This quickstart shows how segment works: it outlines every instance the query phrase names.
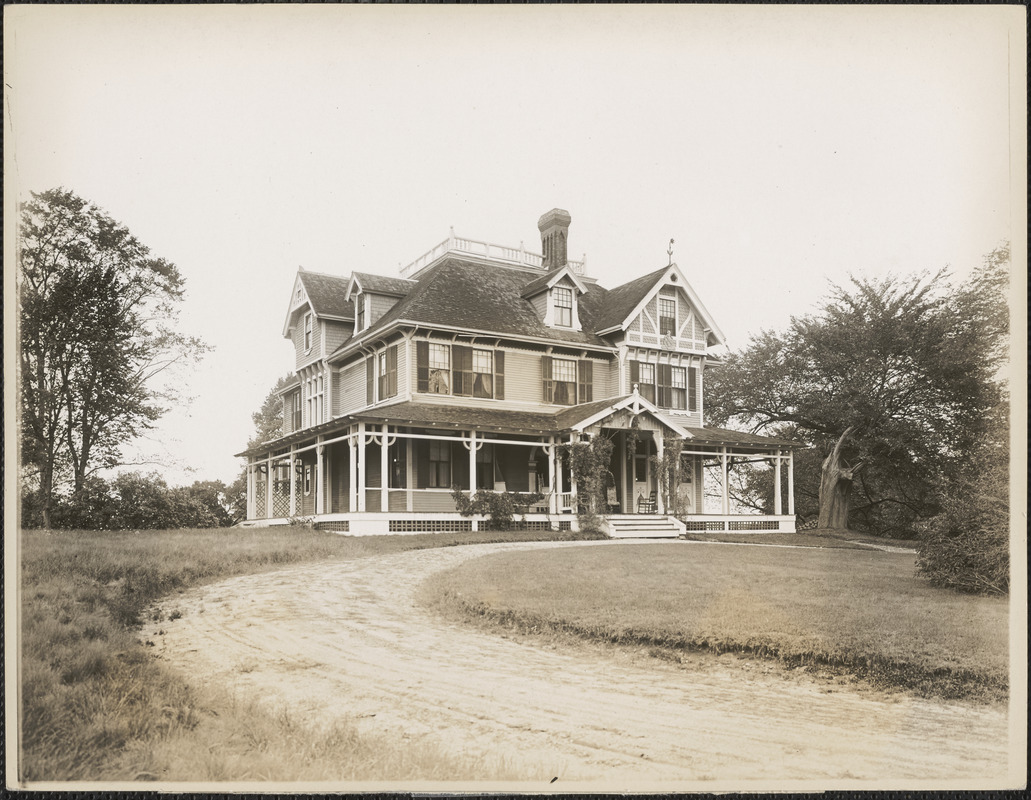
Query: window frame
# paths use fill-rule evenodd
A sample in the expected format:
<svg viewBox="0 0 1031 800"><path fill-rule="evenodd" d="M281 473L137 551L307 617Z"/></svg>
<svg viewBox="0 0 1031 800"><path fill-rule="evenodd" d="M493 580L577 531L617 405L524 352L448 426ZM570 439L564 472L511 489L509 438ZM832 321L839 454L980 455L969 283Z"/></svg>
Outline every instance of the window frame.
<svg viewBox="0 0 1031 800"><path fill-rule="evenodd" d="M559 327L573 328L573 312L574 294L571 288L563 286L555 286L552 290L553 324Z"/></svg>
<svg viewBox="0 0 1031 800"><path fill-rule="evenodd" d="M659 333L660 336L668 335L673 337L677 337L677 302L675 297L658 295L658 311ZM663 308L664 304L670 304L672 307L672 315L667 315L663 313Z"/></svg>
<svg viewBox="0 0 1031 800"><path fill-rule="evenodd" d="M304 350L306 354L312 350L313 344L313 314L310 312L305 312L303 320L303 340Z"/></svg>

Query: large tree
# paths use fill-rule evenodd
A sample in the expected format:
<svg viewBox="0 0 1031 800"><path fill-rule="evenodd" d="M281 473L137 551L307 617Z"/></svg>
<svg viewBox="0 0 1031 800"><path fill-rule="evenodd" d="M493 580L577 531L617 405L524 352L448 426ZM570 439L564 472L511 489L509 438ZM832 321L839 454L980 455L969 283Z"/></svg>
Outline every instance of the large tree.
<svg viewBox="0 0 1031 800"><path fill-rule="evenodd" d="M944 273L878 280L853 277L846 286L834 286L815 314L793 318L785 333L762 332L707 380L706 412L714 424L734 424L795 439L813 449L796 463L801 487L819 487L819 524L828 527L853 526L881 533L911 532L914 522L939 512L941 482L955 474L984 433L986 412L998 404L1002 390L997 377L1007 329L1005 288L1008 248L994 251L969 281L955 288Z"/></svg>
<svg viewBox="0 0 1031 800"><path fill-rule="evenodd" d="M170 368L196 358L206 349L199 341L176 332L178 307L183 295L183 279L175 265L151 255L148 248L99 208L62 187L35 194L21 206L18 255L20 310L20 372L22 460L26 478L33 483L41 523L48 528L54 496L61 482L67 482L75 494L83 491L87 478L98 470L120 464L122 447L151 426L175 395L158 377Z"/></svg>

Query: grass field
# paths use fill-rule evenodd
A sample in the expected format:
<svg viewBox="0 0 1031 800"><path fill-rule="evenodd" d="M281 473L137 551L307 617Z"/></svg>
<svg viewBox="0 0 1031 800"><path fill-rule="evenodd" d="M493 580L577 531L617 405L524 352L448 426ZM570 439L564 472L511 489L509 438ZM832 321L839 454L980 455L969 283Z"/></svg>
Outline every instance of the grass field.
<svg viewBox="0 0 1031 800"><path fill-rule="evenodd" d="M200 583L304 561L352 559L374 554L493 541L590 538L568 533L469 533L363 537L347 537L300 528L266 528L129 532L27 531L22 534L19 680L21 687L20 779L28 781L101 780L213 780L428 779L449 774L460 755L401 749L387 742L362 739L344 725L328 731L303 731L303 720L271 717L256 707L241 707L229 695L187 683L158 664L136 633L140 621L160 623L150 610L157 599ZM504 779L504 764L498 764L499 779Z"/></svg>
<svg viewBox="0 0 1031 800"><path fill-rule="evenodd" d="M793 546L844 549L876 549L880 547L903 548L915 550L920 546L918 540L907 540L893 539L857 532L830 530L811 530L792 533L774 532L750 533L720 532L689 532L683 538L694 541L752 544L787 545Z"/></svg>
<svg viewBox="0 0 1031 800"><path fill-rule="evenodd" d="M1008 675L1008 607L1006 599L969 596L934 588L914 574L914 555L855 549L759 547L674 542L644 546L626 545L498 554L476 559L430 579L423 595L449 613L524 632L556 632L616 643L652 646L669 656L684 650L743 653L796 665L818 665L856 675L878 684L915 691L923 695L997 702L1006 698Z"/></svg>

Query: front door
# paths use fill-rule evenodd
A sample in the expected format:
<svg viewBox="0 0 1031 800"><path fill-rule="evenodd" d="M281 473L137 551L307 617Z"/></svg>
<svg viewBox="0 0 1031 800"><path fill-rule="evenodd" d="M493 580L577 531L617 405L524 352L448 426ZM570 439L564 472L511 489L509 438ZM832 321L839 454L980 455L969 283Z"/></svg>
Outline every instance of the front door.
<svg viewBox="0 0 1031 800"><path fill-rule="evenodd" d="M639 501L643 500L646 504L649 499L651 490L650 473L650 465L648 455L638 453L634 457L634 488L633 495L634 511L638 510L639 506Z"/></svg>

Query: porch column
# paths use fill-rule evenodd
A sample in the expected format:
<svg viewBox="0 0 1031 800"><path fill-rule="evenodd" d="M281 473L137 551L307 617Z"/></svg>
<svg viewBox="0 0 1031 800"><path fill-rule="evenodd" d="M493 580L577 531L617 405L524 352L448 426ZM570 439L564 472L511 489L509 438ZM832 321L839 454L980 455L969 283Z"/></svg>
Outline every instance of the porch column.
<svg viewBox="0 0 1031 800"><path fill-rule="evenodd" d="M265 496L266 503L265 518L270 520L273 516L274 485L273 476L273 462L272 461L271 454L265 463L266 467L265 477L266 475L266 489Z"/></svg>
<svg viewBox="0 0 1031 800"><path fill-rule="evenodd" d="M548 437L550 443L546 450L548 456L548 479L549 507L550 513L554 514L558 513L558 500L556 494L556 471L555 459L557 448L555 444L555 436Z"/></svg>
<svg viewBox="0 0 1031 800"><path fill-rule="evenodd" d="M578 486L575 475L571 469L570 493L575 497L578 493ZM570 435L570 444L574 444L580 442L580 437L579 433L574 431ZM574 506L574 513L579 505L579 500L577 499Z"/></svg>
<svg viewBox="0 0 1031 800"><path fill-rule="evenodd" d="M357 477L357 454L358 440L353 433L348 439L349 451L349 490L348 511L353 512L357 511L357 494L358 488Z"/></svg>
<svg viewBox="0 0 1031 800"><path fill-rule="evenodd" d="M325 498L324 494L325 482L324 455L325 446L320 444L316 448L316 489L315 510L316 516L325 513Z"/></svg>
<svg viewBox="0 0 1031 800"><path fill-rule="evenodd" d="M477 452L477 436L475 430L471 430L467 444L469 452L469 494L470 500L476 494L477 488L476 464Z"/></svg>
<svg viewBox="0 0 1031 800"><path fill-rule="evenodd" d="M556 513L561 512L562 508L561 503L564 490L562 475L561 446L557 440L554 449L555 471L555 485Z"/></svg>
<svg viewBox="0 0 1031 800"><path fill-rule="evenodd" d="M389 510L389 465L388 452L389 448L388 441L388 423L383 423L381 431L381 511L385 512Z"/></svg>
<svg viewBox="0 0 1031 800"><path fill-rule="evenodd" d="M722 452L721 456L722 464L722 513L729 516L729 496L728 465L728 455L726 446L721 448Z"/></svg>
<svg viewBox="0 0 1031 800"><path fill-rule="evenodd" d="M365 486L366 478L366 447L365 426L365 422L358 422L357 449L357 512L366 512L366 490Z"/></svg>
<svg viewBox="0 0 1031 800"><path fill-rule="evenodd" d="M788 450L788 470L787 474L788 492L788 514L793 516L795 513L793 485L793 450Z"/></svg>
<svg viewBox="0 0 1031 800"><path fill-rule="evenodd" d="M775 450L775 462L774 489L774 508L775 514L779 516L783 514L782 507L781 474L782 467L781 450Z"/></svg>
<svg viewBox="0 0 1031 800"><path fill-rule="evenodd" d="M246 506L246 518L249 520L255 518L255 468L253 464L248 464L247 469L247 483Z"/></svg>
<svg viewBox="0 0 1031 800"><path fill-rule="evenodd" d="M413 489L415 482L415 475L413 471L413 452L416 440L412 439L408 439L405 449L406 457L406 465L405 463L406 477L405 483L406 489L406 509L409 513L414 510L414 500Z"/></svg>
<svg viewBox="0 0 1031 800"><path fill-rule="evenodd" d="M657 513L661 514L665 514L664 493L664 487L659 483L662 479L661 471L658 467L662 462L664 451L664 438L661 431L657 431L655 435L656 443L656 459L657 463L656 474L656 478L657 490L656 494L657 506Z"/></svg>
<svg viewBox="0 0 1031 800"><path fill-rule="evenodd" d="M290 452L289 469L290 493L289 507L291 517L296 516L297 512L296 505L296 463L294 450L292 447Z"/></svg>

